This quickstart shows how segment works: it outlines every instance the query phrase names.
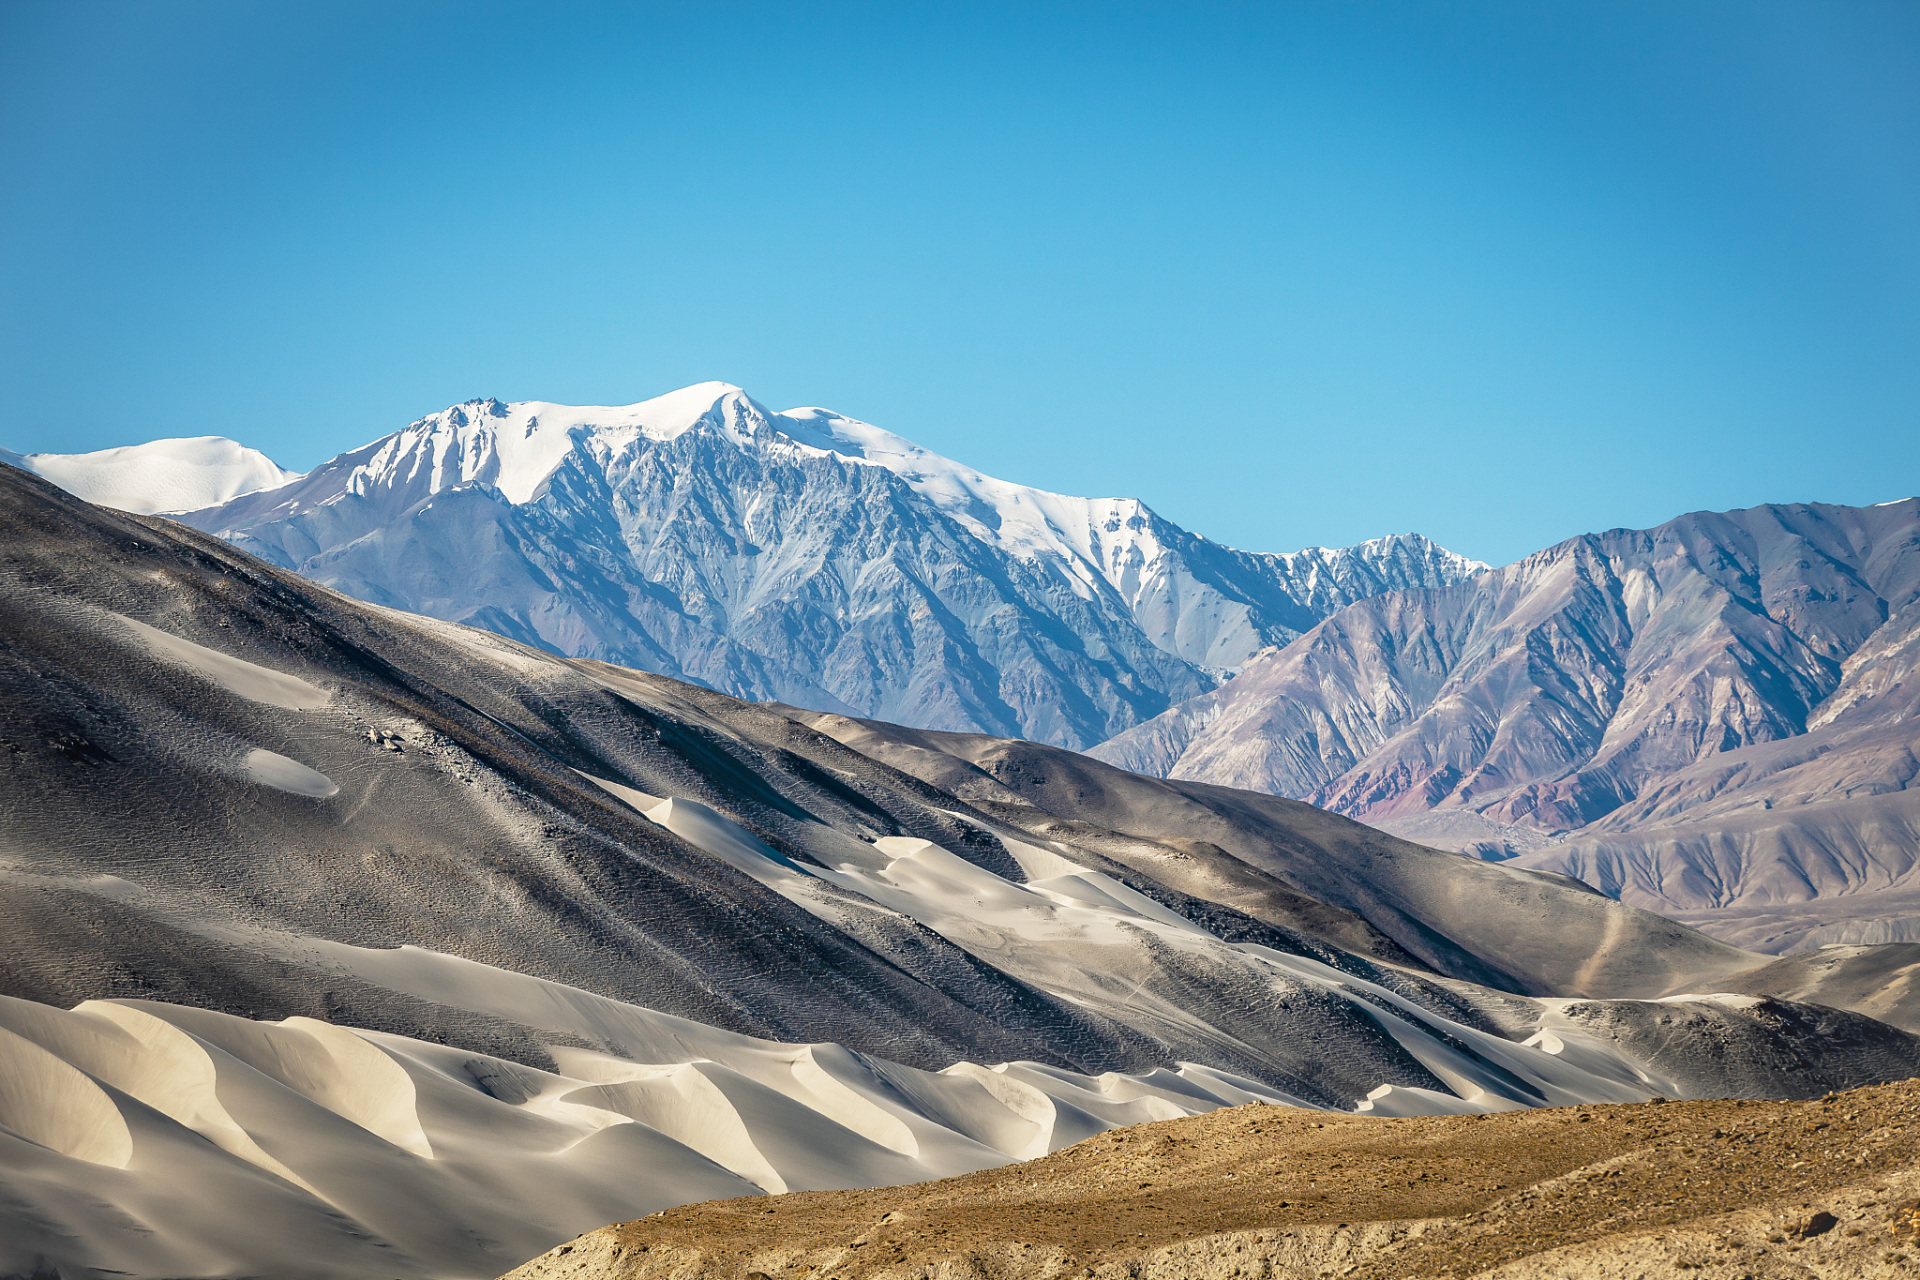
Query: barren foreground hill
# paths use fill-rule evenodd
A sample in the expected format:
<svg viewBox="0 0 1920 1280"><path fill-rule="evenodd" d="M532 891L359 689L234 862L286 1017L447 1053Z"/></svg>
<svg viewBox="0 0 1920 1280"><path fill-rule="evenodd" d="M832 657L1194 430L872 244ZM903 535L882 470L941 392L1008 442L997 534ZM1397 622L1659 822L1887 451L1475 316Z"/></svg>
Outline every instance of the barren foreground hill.
<svg viewBox="0 0 1920 1280"><path fill-rule="evenodd" d="M1883 1277L1920 1275L1920 1080L1833 1094L1813 1102L1702 1101L1517 1111L1488 1115L1379 1119L1258 1105L1110 1131L1039 1160L914 1186L705 1202L592 1232L525 1265L507 1280L867 1280L1012 1280L1045 1277L1151 1280L1269 1277L1652 1278Z"/></svg>

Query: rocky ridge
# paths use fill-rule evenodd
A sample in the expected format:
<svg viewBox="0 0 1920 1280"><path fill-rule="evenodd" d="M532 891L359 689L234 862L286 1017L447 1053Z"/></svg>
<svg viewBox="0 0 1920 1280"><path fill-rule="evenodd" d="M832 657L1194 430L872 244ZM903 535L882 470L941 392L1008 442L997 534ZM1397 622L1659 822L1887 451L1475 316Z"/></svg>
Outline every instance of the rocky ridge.
<svg viewBox="0 0 1920 1280"><path fill-rule="evenodd" d="M268 560L362 599L487 629L555 652L657 671L734 694L921 725L1087 746L1211 687L1261 649L1285 642L1349 602L1390 589L1455 583L1485 567L1411 534L1282 555L1239 552L1179 529L1137 500L1072 498L994 479L873 426L819 408L772 412L729 384L706 383L627 407L583 407L483 400L452 407L283 483L182 517Z"/></svg>
<svg viewBox="0 0 1920 1280"><path fill-rule="evenodd" d="M1800 505L1689 515L1653 529L1582 536L1451 588L1388 593L1347 607L1295 641L1251 661L1236 678L1094 748L1092 755L1130 769L1294 796L1426 842L1564 872L1609 893L1771 951L1806 942L1894 942L1920 913L1919 756L1920 498L1868 508Z"/></svg>
<svg viewBox="0 0 1920 1280"><path fill-rule="evenodd" d="M1718 1280L1901 1278L1920 1262L1920 1176L1915 1170L1920 1081L1792 1104L1709 1101L1401 1120L1342 1119L1259 1105L1109 1132L1035 1162L917 1186L695 1205L595 1231L511 1271L507 1280L747 1280L812 1274L856 1280L1018 1280L1066 1275L1108 1280L1484 1277L1490 1280L1607 1280L1676 1275Z"/></svg>

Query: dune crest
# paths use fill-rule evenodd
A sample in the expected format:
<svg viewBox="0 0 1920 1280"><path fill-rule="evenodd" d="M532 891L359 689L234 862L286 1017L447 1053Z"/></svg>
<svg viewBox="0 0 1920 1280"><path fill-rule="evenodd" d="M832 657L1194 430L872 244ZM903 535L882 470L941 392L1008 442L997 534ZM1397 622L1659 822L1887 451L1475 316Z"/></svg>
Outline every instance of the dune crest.
<svg viewBox="0 0 1920 1280"><path fill-rule="evenodd" d="M145 1275L218 1274L238 1255L256 1272L301 1277L347 1274L357 1267L408 1279L493 1274L592 1226L696 1200L918 1181L992 1168L1110 1127L1068 1099L1122 1093L1130 1100L1117 1119L1185 1116L1273 1094L1255 1082L1167 1072L1119 1081L1014 1064L1024 1081L969 1063L947 1072L922 1071L829 1045L790 1045L717 1031L633 1008L627 1051L650 1062L555 1045L551 1071L468 1050L298 1017L272 1023L155 1002L89 1001L69 1011L0 996L0 1197L13 1206L0 1239L0 1273L30 1273L54 1242L73 1265ZM580 1026L617 1016L618 1007L581 994Z"/></svg>
<svg viewBox="0 0 1920 1280"><path fill-rule="evenodd" d="M124 1120L111 1098L89 1077L35 1043L11 1032L0 1028L0 1127L71 1159L125 1169L132 1152L132 1140Z"/></svg>

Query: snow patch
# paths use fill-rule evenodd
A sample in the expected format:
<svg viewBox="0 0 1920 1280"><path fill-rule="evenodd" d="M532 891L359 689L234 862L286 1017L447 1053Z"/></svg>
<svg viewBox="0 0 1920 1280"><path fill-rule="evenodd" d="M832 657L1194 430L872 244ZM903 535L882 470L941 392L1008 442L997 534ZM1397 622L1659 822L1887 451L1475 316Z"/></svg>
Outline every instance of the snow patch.
<svg viewBox="0 0 1920 1280"><path fill-rule="evenodd" d="M79 454L37 453L17 456L21 465L87 502L141 514L193 511L259 491L282 487L301 478L301 474L285 470L258 451L219 436L167 439Z"/></svg>

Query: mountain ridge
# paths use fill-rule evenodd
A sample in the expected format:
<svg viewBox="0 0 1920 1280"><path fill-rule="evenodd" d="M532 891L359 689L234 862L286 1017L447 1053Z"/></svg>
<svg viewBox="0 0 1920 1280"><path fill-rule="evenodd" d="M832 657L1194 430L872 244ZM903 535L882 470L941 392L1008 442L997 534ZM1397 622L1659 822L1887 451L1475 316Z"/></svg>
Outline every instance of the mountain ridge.
<svg viewBox="0 0 1920 1280"><path fill-rule="evenodd" d="M1292 795L1409 836L1575 875L1644 906L1703 923L1710 912L1814 900L1820 879L1845 889L1863 920L1913 912L1911 817L1860 821L1866 801L1892 805L1914 785L1920 682L1912 679L1920 638L1920 498L1865 507L1789 504L1683 516L1655 528L1579 536L1465 583L1423 592L1391 592L1351 605L1288 645L1253 659L1236 679L1090 750L1120 767ZM1782 909L1763 927L1724 921L1741 943L1779 950L1834 919L1808 916L1802 928Z"/></svg>
<svg viewBox="0 0 1920 1280"><path fill-rule="evenodd" d="M475 400L440 411L280 485L182 515L185 521L359 598L487 628L554 652L641 667L748 697L957 730L1001 733L1084 747L1217 683L1260 650L1288 640L1346 602L1390 588L1458 580L1485 568L1412 533L1347 547L1272 554L1229 549L1171 524L1137 499L1068 497L990 477L874 426L817 407L773 413L731 383L703 383L626 407Z"/></svg>

